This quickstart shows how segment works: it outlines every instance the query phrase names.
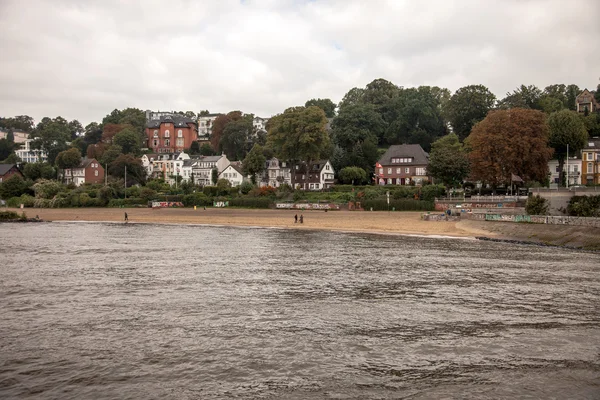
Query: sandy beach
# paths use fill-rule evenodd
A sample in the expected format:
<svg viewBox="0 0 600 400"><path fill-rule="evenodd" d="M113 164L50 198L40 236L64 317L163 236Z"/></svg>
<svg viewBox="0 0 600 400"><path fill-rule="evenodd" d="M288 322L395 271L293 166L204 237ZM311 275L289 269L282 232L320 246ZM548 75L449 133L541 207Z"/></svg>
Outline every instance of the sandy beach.
<svg viewBox="0 0 600 400"><path fill-rule="evenodd" d="M574 226L567 226L464 220L458 222L448 221L422 221L420 212L387 212L325 211L260 210L224 208L193 209L189 208L157 209L143 208L82 208L48 209L29 208L24 210L29 218L37 216L46 221L72 221L123 222L126 211L131 223L205 224L209 225L238 226L277 227L287 229L307 229L396 234L404 234L461 237L483 237L518 240L596 250L600 250L600 229ZM304 224L294 223L294 214L304 215ZM18 212L22 210L13 209Z"/></svg>

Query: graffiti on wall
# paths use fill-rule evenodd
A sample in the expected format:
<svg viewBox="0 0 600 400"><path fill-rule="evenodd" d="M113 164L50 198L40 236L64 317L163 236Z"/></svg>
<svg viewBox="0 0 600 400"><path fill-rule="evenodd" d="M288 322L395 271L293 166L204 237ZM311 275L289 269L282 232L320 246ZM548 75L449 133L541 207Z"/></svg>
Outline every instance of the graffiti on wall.
<svg viewBox="0 0 600 400"><path fill-rule="evenodd" d="M299 209L304 210L308 209L317 210L339 210L340 208L339 204L325 203L276 203L276 208L281 209Z"/></svg>
<svg viewBox="0 0 600 400"><path fill-rule="evenodd" d="M184 207L183 203L181 202L169 202L167 201L163 202L153 201L151 205L152 208L160 208L179 207Z"/></svg>

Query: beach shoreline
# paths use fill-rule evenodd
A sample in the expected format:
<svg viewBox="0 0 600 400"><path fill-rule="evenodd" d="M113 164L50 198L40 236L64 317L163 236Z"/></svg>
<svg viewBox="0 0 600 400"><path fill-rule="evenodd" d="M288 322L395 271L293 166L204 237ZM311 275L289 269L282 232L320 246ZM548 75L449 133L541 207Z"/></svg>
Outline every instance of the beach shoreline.
<svg viewBox="0 0 600 400"><path fill-rule="evenodd" d="M61 221L123 223L126 212L130 223L149 223L158 224L251 227L332 231L336 232L466 238L474 239L481 237L503 240L517 240L533 244L535 243L593 250L600 250L600 230L576 226L564 226L488 221L463 220L459 221L425 221L421 219L422 212L353 211L291 210L271 209L199 208L195 210L191 208L68 208L48 209L44 208L8 209L20 213L24 211L29 218L38 217L45 221ZM294 215L303 215L304 223L294 222Z"/></svg>

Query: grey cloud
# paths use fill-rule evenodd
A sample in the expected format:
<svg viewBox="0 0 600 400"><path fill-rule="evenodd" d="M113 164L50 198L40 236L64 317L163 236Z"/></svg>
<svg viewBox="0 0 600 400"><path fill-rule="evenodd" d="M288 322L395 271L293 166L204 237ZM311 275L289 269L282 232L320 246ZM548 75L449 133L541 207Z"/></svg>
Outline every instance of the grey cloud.
<svg viewBox="0 0 600 400"><path fill-rule="evenodd" d="M0 70L0 112L4 115L28 114L38 120L45 116L59 115L84 122L98 121L114 108L137 107L142 109L227 111L236 109L265 116L273 115L313 97L328 97L337 102L351 87L362 87L375 78L385 78L401 86L436 85L455 90L467 84L485 84L500 98L521 84L533 84L543 87L555 83L574 84L592 89L599 81L600 54L596 51L600 28L597 23L600 3L594 0L507 1L441 0L426 2L328 0L308 1L253 0L142 2L57 0L53 1L0 1L0 51L4 58Z"/></svg>

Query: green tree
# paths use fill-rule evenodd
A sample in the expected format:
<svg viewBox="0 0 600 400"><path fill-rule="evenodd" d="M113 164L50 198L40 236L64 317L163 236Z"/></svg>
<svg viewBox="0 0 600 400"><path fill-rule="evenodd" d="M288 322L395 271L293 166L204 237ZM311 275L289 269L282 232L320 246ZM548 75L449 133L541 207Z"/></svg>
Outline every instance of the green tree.
<svg viewBox="0 0 600 400"><path fill-rule="evenodd" d="M242 163L242 168L244 176L251 176L252 183L256 185L256 175L264 171L265 167L266 159L263 153L263 149L261 145L255 144L245 158Z"/></svg>
<svg viewBox="0 0 600 400"><path fill-rule="evenodd" d="M28 163L24 166L23 171L23 175L28 179L35 182L39 179L53 179L56 175L55 169L48 163Z"/></svg>
<svg viewBox="0 0 600 400"><path fill-rule="evenodd" d="M536 110L515 108L508 110L501 110L491 111L486 118L475 126L465 143L470 152L469 157L471 168L471 175L474 179L489 183L495 187L501 184L511 184L513 174L517 175L526 181L544 182L547 178L548 170L548 162L554 150L548 147L549 129L545 114Z"/></svg>
<svg viewBox="0 0 600 400"><path fill-rule="evenodd" d="M339 171L338 175L340 182L354 185L355 184L364 184L367 180L367 175L366 171L362 168L354 166L349 166L351 167L346 167Z"/></svg>
<svg viewBox="0 0 600 400"><path fill-rule="evenodd" d="M80 150L81 154L86 154L88 145L83 137L78 137L71 142L71 147L74 147Z"/></svg>
<svg viewBox="0 0 600 400"><path fill-rule="evenodd" d="M68 123L68 125L71 139L73 140L80 136L83 132L84 134L84 129L80 122L77 120L73 120Z"/></svg>
<svg viewBox="0 0 600 400"><path fill-rule="evenodd" d="M22 179L20 175L12 175L12 176L0 184L0 198L7 200L12 197L18 197L27 192L29 188L27 182Z"/></svg>
<svg viewBox="0 0 600 400"><path fill-rule="evenodd" d="M129 154L119 154L117 158L108 165L108 174L113 177L125 179L125 169L127 172L127 186L138 184L144 185L146 181L146 172L139 158L136 158L133 154L127 153Z"/></svg>
<svg viewBox="0 0 600 400"><path fill-rule="evenodd" d="M216 167L211 170L211 183L212 181L213 185L217 185L216 184L218 180L218 177L219 173Z"/></svg>
<svg viewBox="0 0 600 400"><path fill-rule="evenodd" d="M488 88L482 85L470 85L459 89L452 96L448 104L448 116L454 132L457 134L460 140L464 140L471 132L472 127L478 122L484 119L489 111L494 107L496 99L495 95L490 92Z"/></svg>
<svg viewBox="0 0 600 400"><path fill-rule="evenodd" d="M7 164L18 164L22 162L22 161L15 153L11 153L7 158L2 161L2 163Z"/></svg>
<svg viewBox="0 0 600 400"><path fill-rule="evenodd" d="M246 115L241 118L229 121L224 128L220 141L220 147L230 160L242 160L246 155L248 151L247 147L250 139L250 135L253 128L251 115Z"/></svg>
<svg viewBox="0 0 600 400"><path fill-rule="evenodd" d="M125 128L118 133L113 137L113 144L121 146L123 154L130 154L139 155L140 151L140 137L133 129L129 128Z"/></svg>
<svg viewBox="0 0 600 400"><path fill-rule="evenodd" d="M548 201L544 198L539 195L535 195L528 198L525 206L525 210L527 214L532 215L546 215L548 211Z"/></svg>
<svg viewBox="0 0 600 400"><path fill-rule="evenodd" d="M324 111L327 118L333 118L335 115L336 104L330 99L326 98L325 99L317 98L318 99L312 98L314 99L309 100L305 103L305 107L316 106L320 108Z"/></svg>
<svg viewBox="0 0 600 400"><path fill-rule="evenodd" d="M527 86L522 85L511 93L507 93L505 98L498 102L498 107L503 109L514 108L519 108L542 109L540 102L542 95L542 91L534 85Z"/></svg>
<svg viewBox="0 0 600 400"><path fill-rule="evenodd" d="M14 146L15 148L14 143L13 143L6 139L0 139L0 160L4 160L13 152Z"/></svg>
<svg viewBox="0 0 600 400"><path fill-rule="evenodd" d="M87 125L84 129L84 136L85 142L89 145L99 143L101 140L103 131L102 126L95 122L91 122L91 123Z"/></svg>
<svg viewBox="0 0 600 400"><path fill-rule="evenodd" d="M548 124L550 129L549 144L554 150L554 153L559 163L559 174L562 175L564 163L567 153L567 145L571 155L577 154L586 144L588 133L582 120L576 112L565 109L555 112L549 115L548 120Z"/></svg>
<svg viewBox="0 0 600 400"><path fill-rule="evenodd" d="M189 150L188 150L190 155L195 155L200 154L200 145L198 141L194 140L191 144Z"/></svg>
<svg viewBox="0 0 600 400"><path fill-rule="evenodd" d="M268 135L268 144L274 151L276 156L280 159L290 161L292 165L292 170L295 170L295 166L298 161L304 161L309 167L314 160L318 160L324 150L329 148L330 144L330 139L325 127L327 123L327 119L323 110L315 106L308 107L294 107L286 109L283 113L271 118ZM292 185L295 186L294 177L292 173ZM306 177L308 180L308 173Z"/></svg>
<svg viewBox="0 0 600 400"><path fill-rule="evenodd" d="M71 181L73 181L73 169L79 166L81 162L82 157L80 151L76 148L70 148L70 149L60 152L57 156L55 161L58 168L63 170L70 169Z"/></svg>
<svg viewBox="0 0 600 400"><path fill-rule="evenodd" d="M46 117L41 120L36 127L32 134L34 140L31 145L32 149L45 150L48 154L48 161L53 164L58 154L68 148L67 142L71 140L71 132L67 121L60 116L53 119Z"/></svg>
<svg viewBox="0 0 600 400"><path fill-rule="evenodd" d="M14 144L14 134L12 130L12 129L8 131L6 138L7 141Z"/></svg>
<svg viewBox="0 0 600 400"><path fill-rule="evenodd" d="M212 147L209 143L204 143L200 148L200 154L204 156L211 156L215 154L215 153Z"/></svg>
<svg viewBox="0 0 600 400"><path fill-rule="evenodd" d="M363 103L363 98L365 89L355 87L346 93L343 98L339 104L339 108L340 110L348 106Z"/></svg>
<svg viewBox="0 0 600 400"><path fill-rule="evenodd" d="M428 174L445 185L446 188L460 186L469 173L469 165L468 156L456 134L452 133L439 139L433 143L427 168Z"/></svg>
<svg viewBox="0 0 600 400"><path fill-rule="evenodd" d="M123 154L123 152L121 146L112 144L114 145L109 146L102 154L102 156L100 160L99 160L102 165L106 165L110 164L114 161L121 155Z"/></svg>
<svg viewBox="0 0 600 400"><path fill-rule="evenodd" d="M23 131L29 133L33 132L35 126L33 118L29 116L25 115L22 115L9 118L0 118L0 127L7 129L15 129Z"/></svg>

